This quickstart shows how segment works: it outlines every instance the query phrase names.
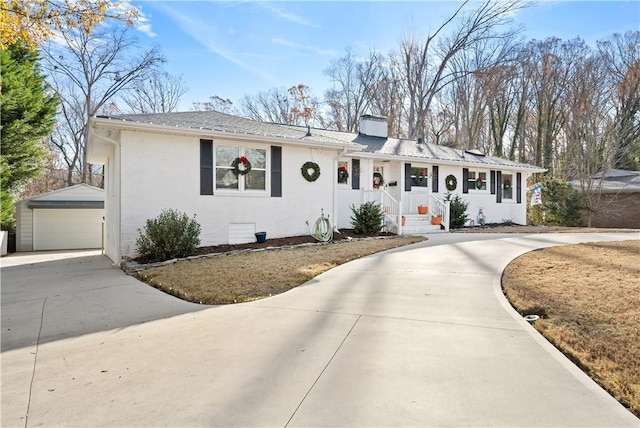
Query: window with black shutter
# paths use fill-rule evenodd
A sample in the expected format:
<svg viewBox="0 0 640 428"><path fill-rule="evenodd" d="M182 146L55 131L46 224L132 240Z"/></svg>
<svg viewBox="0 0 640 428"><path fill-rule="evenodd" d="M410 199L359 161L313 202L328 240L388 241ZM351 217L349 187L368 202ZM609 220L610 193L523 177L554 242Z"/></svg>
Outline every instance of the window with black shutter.
<svg viewBox="0 0 640 428"><path fill-rule="evenodd" d="M271 146L271 197L282 197L282 147L276 146Z"/></svg>
<svg viewBox="0 0 640 428"><path fill-rule="evenodd" d="M466 194L467 192L468 194L469 186L469 182L468 184L469 176L469 172L468 168L463 168L462 179L462 192Z"/></svg>
<svg viewBox="0 0 640 428"><path fill-rule="evenodd" d="M438 183L439 167L440 166L433 166L432 169L432 192L434 193L438 193L439 189Z"/></svg>
<svg viewBox="0 0 640 428"><path fill-rule="evenodd" d="M213 195L213 140L206 140L202 139L200 142L200 195Z"/></svg>

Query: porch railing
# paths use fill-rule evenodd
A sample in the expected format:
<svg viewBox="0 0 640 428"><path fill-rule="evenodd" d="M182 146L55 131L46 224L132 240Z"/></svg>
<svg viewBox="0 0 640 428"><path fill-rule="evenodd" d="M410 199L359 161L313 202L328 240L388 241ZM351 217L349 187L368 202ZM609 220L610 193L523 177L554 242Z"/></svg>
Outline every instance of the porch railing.
<svg viewBox="0 0 640 428"><path fill-rule="evenodd" d="M397 227L398 234L402 234L402 226L400 220L402 213L401 205L395 198L386 191L382 189L378 189L376 190L364 190L364 202L375 202L379 204L385 215L385 223L389 222L393 226Z"/></svg>
<svg viewBox="0 0 640 428"><path fill-rule="evenodd" d="M432 194L429 194L429 206L431 214L435 216L436 215L441 218L441 223L444 227L447 232L449 231L450 223L450 202L443 200Z"/></svg>
<svg viewBox="0 0 640 428"><path fill-rule="evenodd" d="M425 192L424 193L414 192L405 192L406 199L403 212L406 214L417 214L419 205L425 206L429 206L429 194Z"/></svg>

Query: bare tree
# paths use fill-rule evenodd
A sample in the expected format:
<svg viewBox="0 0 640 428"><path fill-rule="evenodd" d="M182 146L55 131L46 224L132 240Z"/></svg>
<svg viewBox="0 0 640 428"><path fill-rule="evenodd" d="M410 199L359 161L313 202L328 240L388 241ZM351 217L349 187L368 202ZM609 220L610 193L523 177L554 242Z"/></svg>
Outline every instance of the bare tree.
<svg viewBox="0 0 640 428"><path fill-rule="evenodd" d="M463 14L463 10L470 1L466 0L447 20L434 31L429 33L425 41L421 43L416 37L405 37L402 41L395 62L399 67L407 99L407 107L408 137L413 138L425 135L426 118L433 99L443 87L460 77L477 70L457 70L453 72L448 68L451 60L460 53L480 43L510 39L516 31L510 30L501 33L494 31L509 22L511 13L525 5L519 0L498 1L486 0L474 11L468 14ZM459 24L447 37L443 34L446 29L451 28L459 18Z"/></svg>
<svg viewBox="0 0 640 428"><path fill-rule="evenodd" d="M240 100L241 112L244 116L255 120L265 122L289 124L289 115L293 104L291 99L287 90L283 88L274 88L267 91L259 92L254 96L246 95Z"/></svg>
<svg viewBox="0 0 640 428"><path fill-rule="evenodd" d="M229 114L236 114L236 110L233 106L233 102L228 98L224 98L218 95L214 95L209 98L209 101L204 102L196 101L192 103L192 110L197 111L216 111Z"/></svg>
<svg viewBox="0 0 640 428"><path fill-rule="evenodd" d="M556 155L560 150L558 136L562 129L566 111L563 105L566 88L569 82L575 61L581 56L585 56L587 48L583 41L579 39L565 42L557 38L550 38L543 41L530 41L524 49L523 59L531 89L531 108L535 124L534 163L548 169L548 174L554 175L560 170L557 164L558 159Z"/></svg>
<svg viewBox="0 0 640 428"><path fill-rule="evenodd" d="M331 66L324 71L334 87L326 91L325 99L329 108L328 117L332 128L342 131L357 132L360 116L368 111L370 103L369 89L378 83L382 77L381 66L383 59L381 55L371 50L367 59L360 59L354 56L351 50L347 49L346 55L338 60L332 61Z"/></svg>
<svg viewBox="0 0 640 428"><path fill-rule="evenodd" d="M311 88L301 83L288 89L280 88L274 88L265 92L260 92L253 96L246 95L240 100L241 108L241 114L247 117L258 121L294 125L309 125L311 121L319 120L318 100L311 95Z"/></svg>
<svg viewBox="0 0 640 428"><path fill-rule="evenodd" d="M186 93L187 88L181 76L174 76L164 71L156 70L152 70L144 79L134 80L130 89L125 92L121 97L123 101L133 113L163 113L175 111L181 98Z"/></svg>
<svg viewBox="0 0 640 428"><path fill-rule="evenodd" d="M81 135L80 142L61 139L55 146L66 146L62 154L69 167L70 172L77 169L81 171L80 181L84 183L91 181L91 169L87 159L88 119L96 114L121 91L130 87L135 82L143 78L164 60L158 48L140 51L135 40L129 35L129 29L121 26L113 26L106 29L88 34L80 30L71 30L60 33L60 38L50 42L43 48L44 69L48 71L50 82L58 94L65 108L58 125L68 129L58 135Z"/></svg>
<svg viewBox="0 0 640 428"><path fill-rule="evenodd" d="M602 185L606 172L609 167L614 147L612 143L613 119L611 99L611 92L607 86L607 74L602 55L591 54L578 59L574 65L570 80L567 82L564 106L565 116L563 123L563 133L566 140L566 178L577 180L580 187L582 204L588 215L588 224L590 227L591 215L600 207Z"/></svg>
<svg viewBox="0 0 640 428"><path fill-rule="evenodd" d="M386 117L389 131L389 136L400 137L406 136L403 111L403 103L404 95L400 76L397 72L397 67L390 66L389 60L380 64L380 78L367 88L367 96L369 99L369 106L372 114Z"/></svg>
<svg viewBox="0 0 640 428"><path fill-rule="evenodd" d="M615 138L617 146L614 159L614 166L621 169L640 170L640 31L630 31L623 34L615 34L609 38L598 42L598 48L607 65L615 97Z"/></svg>

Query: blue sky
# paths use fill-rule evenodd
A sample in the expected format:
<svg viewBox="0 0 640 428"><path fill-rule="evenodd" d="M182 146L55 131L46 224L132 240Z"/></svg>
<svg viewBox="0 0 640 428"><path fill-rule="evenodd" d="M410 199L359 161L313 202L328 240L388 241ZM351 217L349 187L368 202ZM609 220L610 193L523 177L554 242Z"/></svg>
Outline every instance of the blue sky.
<svg viewBox="0 0 640 428"><path fill-rule="evenodd" d="M132 3L141 9L145 21L137 36L142 44L157 44L167 57L166 71L182 76L190 90L181 99L180 110L190 110L193 101L207 101L212 94L231 99L236 106L243 95L278 87L288 88L299 83L309 84L315 97L321 98L330 83L322 73L335 60L343 56L349 47L355 55L366 55L371 50L387 53L397 47L403 35L423 36L453 13L460 3L456 1L284 1L274 2L252 1L177 1L136 0ZM640 29L640 1L562 1L544 0L535 5L517 12L513 17L514 25L523 27L525 39L542 39L553 36L565 39L580 37L590 44L613 33ZM471 11L474 2L467 6Z"/></svg>

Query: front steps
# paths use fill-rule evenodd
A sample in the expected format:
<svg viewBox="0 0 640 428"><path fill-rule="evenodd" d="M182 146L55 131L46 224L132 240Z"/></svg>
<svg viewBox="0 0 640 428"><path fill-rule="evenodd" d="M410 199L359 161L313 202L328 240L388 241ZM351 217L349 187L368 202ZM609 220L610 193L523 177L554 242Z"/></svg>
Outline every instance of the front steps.
<svg viewBox="0 0 640 428"><path fill-rule="evenodd" d="M402 229L402 235L414 235L434 233L445 232L439 225L431 225L431 214L420 215L416 214L411 214L407 215L404 215L405 219L405 225Z"/></svg>

